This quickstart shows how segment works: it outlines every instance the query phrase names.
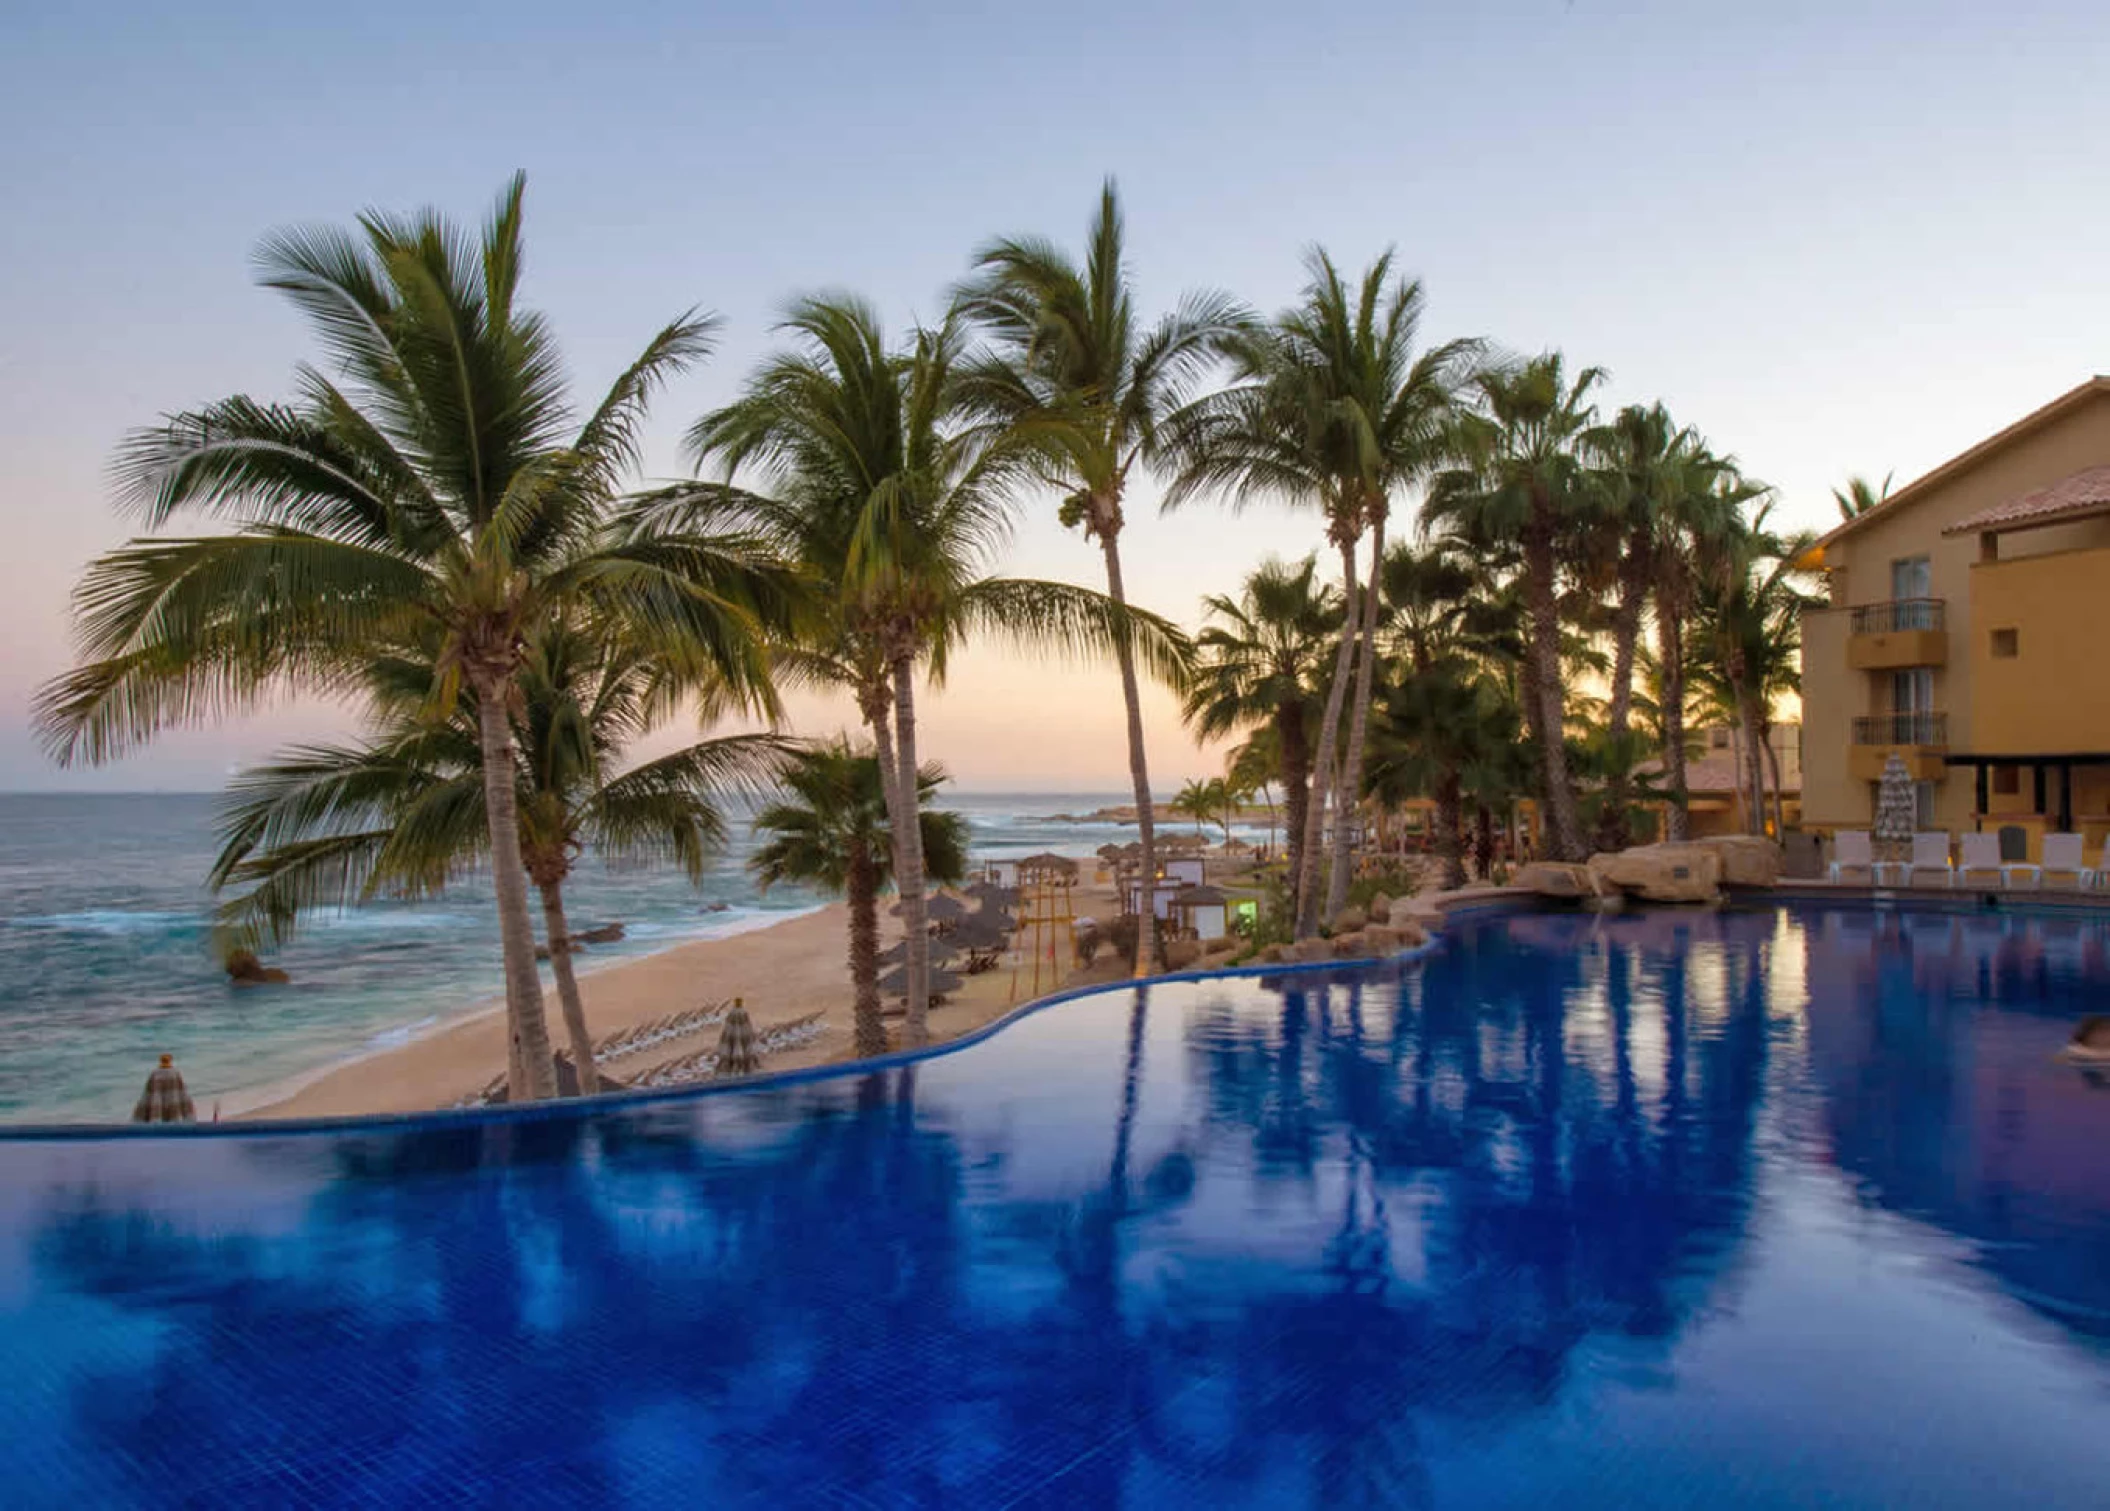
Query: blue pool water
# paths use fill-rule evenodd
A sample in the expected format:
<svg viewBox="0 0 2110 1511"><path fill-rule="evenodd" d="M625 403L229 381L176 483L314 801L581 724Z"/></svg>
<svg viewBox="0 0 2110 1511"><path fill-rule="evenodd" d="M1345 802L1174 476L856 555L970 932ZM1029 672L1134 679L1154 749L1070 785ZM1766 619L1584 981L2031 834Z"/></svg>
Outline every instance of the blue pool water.
<svg viewBox="0 0 2110 1511"><path fill-rule="evenodd" d="M1522 917L1463 925L1426 961L1361 971L1186 982L1070 1000L924 1063L529 1120L430 1120L354 1131L0 1142L0 1478L9 1505L1096 1506L2096 1506L2110 1488L2110 1089L2052 1058L2076 1014L2110 997L2102 927L2049 917L1785 911Z"/></svg>

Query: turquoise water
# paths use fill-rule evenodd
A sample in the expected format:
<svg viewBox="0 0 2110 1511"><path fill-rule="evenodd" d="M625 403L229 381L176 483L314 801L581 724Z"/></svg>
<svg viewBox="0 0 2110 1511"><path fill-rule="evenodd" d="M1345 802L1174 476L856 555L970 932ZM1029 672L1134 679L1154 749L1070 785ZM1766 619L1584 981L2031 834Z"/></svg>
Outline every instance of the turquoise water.
<svg viewBox="0 0 2110 1511"><path fill-rule="evenodd" d="M180 794L123 796L0 795L0 1121L123 1119L157 1053L174 1053L206 1118L215 1095L266 1085L393 1042L500 991L497 926L486 888L471 880L436 900L379 904L320 919L273 959L294 977L291 986L237 991L209 959L205 879L213 851L213 796ZM821 901L794 887L759 896L742 867L748 844L741 824L734 842L697 888L671 868L614 869L587 859L567 888L568 909L577 928L620 920L628 937L584 956L587 967L730 931L756 928ZM1053 848L1084 854L1125 833L1120 826L1042 823L1041 816L1119 803L1113 794L948 794L946 805L969 815L977 854L993 858ZM692 1002L668 1002L669 1013L724 995L700 980Z"/></svg>
<svg viewBox="0 0 2110 1511"><path fill-rule="evenodd" d="M1022 1507L1216 1511L1253 1508L2102 1508L2110 1375L2110 1086L2055 1057L2075 1017L2110 993L2103 924L2050 918L1795 909L1466 920L1423 961L1110 989L1045 1008L950 1054L645 1101L379 1122L326 1130L0 1140L0 1478L11 1506Z"/></svg>

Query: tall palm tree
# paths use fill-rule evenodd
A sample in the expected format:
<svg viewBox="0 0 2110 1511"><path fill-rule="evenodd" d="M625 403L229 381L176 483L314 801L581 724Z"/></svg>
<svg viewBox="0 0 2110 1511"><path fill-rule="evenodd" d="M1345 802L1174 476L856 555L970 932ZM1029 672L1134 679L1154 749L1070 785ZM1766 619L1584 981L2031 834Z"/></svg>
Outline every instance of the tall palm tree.
<svg viewBox="0 0 2110 1511"><path fill-rule="evenodd" d="M927 1038L928 963L916 788L906 777L919 770L914 697L918 675L942 681L951 655L968 637L997 637L1031 653L1080 658L1112 653L1176 681L1189 654L1183 635L1163 620L1072 584L994 575L991 568L1010 531L1010 489L1031 454L1014 439L980 433L966 423L960 400L963 328L955 318L890 348L876 312L854 297L839 294L795 300L783 322L796 344L762 364L733 403L702 417L688 434L697 467L719 467L723 482L686 484L652 496L638 511L640 523L693 529L735 522L799 565L819 589L814 606L778 656L780 674L849 688L874 739L897 852L893 863L910 929L906 1038L915 1045ZM734 483L747 470L759 476L760 492Z"/></svg>
<svg viewBox="0 0 2110 1511"><path fill-rule="evenodd" d="M1441 474L1432 486L1425 516L1428 523L1448 525L1473 542L1517 541L1521 545L1523 586L1529 629L1525 677L1526 711L1540 754L1540 777L1549 852L1554 859L1579 860L1586 854L1574 785L1566 757L1566 701L1561 665L1562 625L1558 606L1561 549L1597 506L1598 488L1581 455L1581 441L1595 419L1588 395L1604 378L1600 368L1584 368L1571 378L1560 353L1547 353L1515 368L1488 368L1475 377L1478 406L1458 419L1454 436L1461 464Z"/></svg>
<svg viewBox="0 0 2110 1511"><path fill-rule="evenodd" d="M808 746L781 774L786 797L759 810L753 823L760 842L747 861L763 889L790 881L846 897L849 912L849 961L854 993L854 1042L860 1058L884 1054L888 1048L878 984L878 894L892 882L894 854L886 777L878 757L852 748L847 742ZM939 881L956 881L965 873L968 830L964 817L924 806L945 777L939 767L927 764L918 772L918 817L926 875Z"/></svg>
<svg viewBox="0 0 2110 1511"><path fill-rule="evenodd" d="M1879 487L1860 474L1849 477L1844 488L1833 489L1833 498L1842 521L1849 522L1885 503L1891 492L1893 473L1885 476Z"/></svg>
<svg viewBox="0 0 2110 1511"><path fill-rule="evenodd" d="M1174 428L1182 463L1168 501L1174 505L1206 489L1227 489L1234 503L1266 494L1319 505L1328 516L1329 536L1341 553L1345 594L1341 640L1316 764L1322 784L1332 777L1334 739L1343 737L1331 867L1322 904L1328 918L1345 906L1374 670L1385 532L1394 495L1431 477L1447 453L1452 410L1479 344L1459 341L1417 351L1425 295L1419 280L1397 276L1389 249L1351 286L1322 248L1306 257L1307 280L1300 301L1244 347L1242 382L1196 403ZM1299 933L1313 933L1321 916L1317 844L1305 853L1299 889ZM1355 553L1366 531L1374 539L1369 582L1360 587ZM1347 729L1335 733L1344 707Z"/></svg>
<svg viewBox="0 0 2110 1511"><path fill-rule="evenodd" d="M1636 657L1649 596L1657 575L1663 532L1672 525L1677 496L1691 482L1699 441L1692 429L1678 427L1662 404L1626 406L1587 438L1604 487L1605 517L1600 527L1586 532L1580 557L1595 567L1596 584L1611 588L1609 629L1613 652L1603 740L1607 770L1598 848L1623 849L1631 840L1627 791L1632 767L1641 750L1630 737Z"/></svg>
<svg viewBox="0 0 2110 1511"><path fill-rule="evenodd" d="M1168 805L1172 812L1188 815L1194 820L1196 833L1200 833L1202 823L1212 815L1218 797L1209 780L1195 778L1187 781Z"/></svg>
<svg viewBox="0 0 2110 1511"><path fill-rule="evenodd" d="M1088 232L1082 262L1042 237L1006 238L990 242L977 253L976 273L960 291L960 307L988 336L994 349L968 375L964 390L986 421L1036 456L1039 478L1063 491L1060 519L1100 545L1111 602L1128 607L1120 549L1127 486L1135 466L1156 456L1158 429L1249 321L1241 305L1220 292L1190 292L1157 324L1146 327L1136 312L1124 254L1123 223L1114 182L1107 180ZM1138 818L1142 875L1155 871L1154 816L1135 658L1123 642L1115 648L1125 707L1129 766ZM1138 916L1137 975L1155 969L1155 920L1147 907Z"/></svg>
<svg viewBox="0 0 2110 1511"><path fill-rule="evenodd" d="M477 238L428 210L411 219L369 210L355 235L328 228L270 236L258 254L264 284L287 294L308 318L334 372L301 365L291 404L229 397L132 436L117 459L123 501L154 532L182 513L216 517L234 528L200 537L141 537L93 562L75 595L80 665L41 691L36 714L47 745L61 762L110 760L165 729L251 708L275 693L357 691L373 655L435 625L444 636L430 698L445 710L465 685L477 704L494 888L504 944L509 1025L509 1085L515 1097L546 1096L555 1089L519 844L510 704L528 636L561 606L620 623L675 671L708 673L734 696L759 706L770 698L759 630L784 605L783 583L741 543L687 534L613 539L604 528L617 484L637 460L637 434L651 392L708 350L713 322L690 314L664 328L579 423L568 406L561 357L545 320L519 305L524 179L515 176Z"/></svg>
<svg viewBox="0 0 2110 1511"><path fill-rule="evenodd" d="M1683 840L1690 836L1690 806L1685 712L1690 695L1690 665L1694 626L1707 586L1721 575L1720 563L1744 530L1743 505L1765 492L1762 486L1742 479L1732 462L1699 446L1688 453L1680 480L1657 515L1653 593L1661 690L1659 703L1668 839Z"/></svg>
<svg viewBox="0 0 2110 1511"><path fill-rule="evenodd" d="M246 888L219 905L215 928L223 950L285 940L305 913L385 897L413 897L433 893L491 855L479 705L465 689L449 718L435 720L425 707L434 675L429 654L379 659L371 670L372 698L382 713L379 730L357 743L307 745L238 775L223 811L213 888ZM725 840L724 797L757 790L770 778L784 750L775 735L744 735L705 740L618 774L622 752L675 711L670 683L643 655L563 625L551 625L529 642L515 678L513 802L521 860L542 901L548 950L581 1093L598 1091L598 1076L576 972L563 888L582 852L609 860L676 861L695 882Z"/></svg>
<svg viewBox="0 0 2110 1511"><path fill-rule="evenodd" d="M1748 792L1747 829L1763 833L1768 766L1774 792L1773 819L1776 830L1785 828L1777 756L1770 743L1772 712L1779 698L1799 690L1800 615L1821 600L1802 585L1807 573L1798 565L1815 541L1811 532L1780 533L1769 528L1770 500L1719 551L1704 603L1706 629L1703 673L1716 682L1719 700L1734 711L1741 732L1745 770L1739 775Z"/></svg>
<svg viewBox="0 0 2110 1511"><path fill-rule="evenodd" d="M1321 700L1325 665L1338 638L1335 593L1316 581L1316 558L1309 556L1292 565L1269 559L1248 575L1237 598L1212 594L1203 600L1205 612L1213 621L1196 635L1197 662L1183 699L1183 716L1198 738L1206 742L1259 726L1272 731L1285 795L1289 868L1294 883L1306 842L1311 776L1311 739Z"/></svg>

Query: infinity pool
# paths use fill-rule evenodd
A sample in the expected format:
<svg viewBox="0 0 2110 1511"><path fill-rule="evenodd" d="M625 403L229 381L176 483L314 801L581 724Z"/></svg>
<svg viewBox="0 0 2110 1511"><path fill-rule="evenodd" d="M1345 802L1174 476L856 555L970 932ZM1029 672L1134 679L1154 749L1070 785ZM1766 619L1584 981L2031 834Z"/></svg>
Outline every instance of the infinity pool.
<svg viewBox="0 0 2110 1511"><path fill-rule="evenodd" d="M0 1501L8 1505L1125 1506L2103 1506L2110 1497L2110 1088L2053 1059L2076 1013L2110 1000L2101 926L2044 917L1793 911L1516 917L1460 926L1427 961L1368 971L1209 980L1074 999L922 1064L568 1115L258 1136L0 1142Z"/></svg>

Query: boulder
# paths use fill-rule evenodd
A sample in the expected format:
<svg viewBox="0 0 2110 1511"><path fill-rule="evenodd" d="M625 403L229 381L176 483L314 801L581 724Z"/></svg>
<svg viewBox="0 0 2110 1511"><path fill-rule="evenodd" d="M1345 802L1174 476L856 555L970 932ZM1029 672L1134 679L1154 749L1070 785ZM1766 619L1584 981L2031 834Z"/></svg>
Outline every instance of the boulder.
<svg viewBox="0 0 2110 1511"><path fill-rule="evenodd" d="M1333 920L1333 932L1337 934L1353 933L1362 929L1367 924L1370 914L1362 908L1351 905L1343 909Z"/></svg>
<svg viewBox="0 0 2110 1511"><path fill-rule="evenodd" d="M1599 890L1592 878L1592 868L1582 865L1554 862L1534 862L1520 867L1511 878L1511 885L1533 891L1543 896L1567 899L1587 897Z"/></svg>
<svg viewBox="0 0 2110 1511"><path fill-rule="evenodd" d="M1368 906L1367 913L1370 920L1383 921L1389 918L1394 900L1384 892L1374 894Z"/></svg>
<svg viewBox="0 0 2110 1511"><path fill-rule="evenodd" d="M235 950L226 957L224 964L232 985L242 987L288 983L292 977L282 969L265 967L253 952L246 950Z"/></svg>
<svg viewBox="0 0 2110 1511"><path fill-rule="evenodd" d="M1286 947L1278 943L1272 943L1263 947L1258 953L1257 959L1261 964L1280 964L1286 959Z"/></svg>
<svg viewBox="0 0 2110 1511"><path fill-rule="evenodd" d="M1392 927L1400 942L1400 947L1408 949L1418 948L1428 942L1428 932L1419 921L1409 919L1395 921Z"/></svg>
<svg viewBox="0 0 2110 1511"><path fill-rule="evenodd" d="M1642 846L1615 853L1602 853L1592 858L1586 871L1605 887L1629 892L1651 902L1704 903L1718 900L1722 864L1716 852L1705 845L1688 843Z"/></svg>
<svg viewBox="0 0 2110 1511"><path fill-rule="evenodd" d="M1364 958L1371 953L1364 933L1360 931L1335 934L1330 941L1335 958Z"/></svg>
<svg viewBox="0 0 2110 1511"><path fill-rule="evenodd" d="M1235 953L1243 945L1243 940L1235 936L1220 936L1202 941L1203 954L1208 955L1222 953Z"/></svg>
<svg viewBox="0 0 2110 1511"><path fill-rule="evenodd" d="M1292 943L1284 948L1282 959L1289 963L1311 963L1333 958L1332 942L1323 938L1314 938Z"/></svg>
<svg viewBox="0 0 2110 1511"><path fill-rule="evenodd" d="M1782 847L1763 836L1735 835L1718 837L1694 842L1713 851L1720 861L1720 883L1725 886L1750 887L1773 887L1783 873L1784 859Z"/></svg>
<svg viewBox="0 0 2110 1511"><path fill-rule="evenodd" d="M1400 928L1408 926L1422 927L1428 914L1426 908L1417 905L1416 899L1406 898L1393 901L1387 920L1391 927Z"/></svg>
<svg viewBox="0 0 2110 1511"><path fill-rule="evenodd" d="M1377 956L1389 955L1400 947L1400 933L1387 924L1371 924L1362 932L1370 953Z"/></svg>
<svg viewBox="0 0 2110 1511"><path fill-rule="evenodd" d="M1166 968L1172 971L1180 971L1190 969L1198 963L1203 953L1203 947L1199 941L1191 939L1174 939L1166 942L1161 951Z"/></svg>
<svg viewBox="0 0 2110 1511"><path fill-rule="evenodd" d="M619 922L598 926L574 933L570 937L572 945L613 943L622 941L625 936L625 926Z"/></svg>

